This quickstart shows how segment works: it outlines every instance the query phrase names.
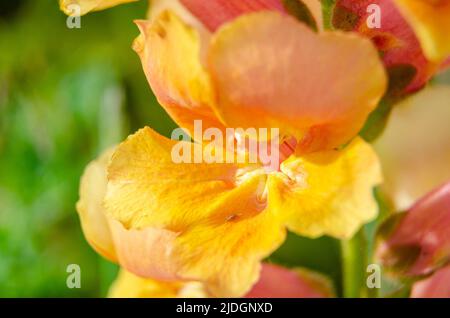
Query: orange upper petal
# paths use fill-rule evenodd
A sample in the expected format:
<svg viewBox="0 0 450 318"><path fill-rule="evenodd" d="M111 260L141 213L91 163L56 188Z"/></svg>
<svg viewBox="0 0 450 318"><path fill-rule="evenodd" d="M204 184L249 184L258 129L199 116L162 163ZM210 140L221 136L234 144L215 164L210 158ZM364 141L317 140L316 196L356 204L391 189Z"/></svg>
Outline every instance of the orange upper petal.
<svg viewBox="0 0 450 318"><path fill-rule="evenodd" d="M232 127L278 127L284 134L307 139L302 143L304 149L313 150L336 147L346 142L360 130L367 116L375 107L386 89L386 77L377 53L370 41L351 34L337 33L327 33L317 34L293 18L272 12L260 12L241 17L223 27L214 35L209 52L208 65L217 93L216 110L226 125Z"/></svg>
<svg viewBox="0 0 450 318"><path fill-rule="evenodd" d="M373 188L380 183L382 179L380 166L376 155L372 148L360 138L356 139L342 150L335 150L313 153L308 155L298 156L293 155L281 164L281 171L285 174L277 174L270 177L269 182L269 202L272 207L285 215L288 228L298 234L309 237L315 237L323 235L329 235L339 238L351 238L362 225L376 217L378 210L376 202L373 196Z"/></svg>
<svg viewBox="0 0 450 318"><path fill-rule="evenodd" d="M428 58L434 61L441 62L450 56L450 0L395 0L395 2L416 33Z"/></svg>
<svg viewBox="0 0 450 318"><path fill-rule="evenodd" d="M80 197L76 207L79 215L83 231L86 238L90 245L101 255L112 261L116 261L117 257L111 234L103 205L103 201L106 190L107 179L106 176L106 167L112 154L115 149L109 149L103 153L100 157L89 164L86 168L80 183Z"/></svg>
<svg viewBox="0 0 450 318"><path fill-rule="evenodd" d="M164 138L147 128L131 136L118 147L108 168L108 186L105 204L108 214L112 219L112 230L119 261L126 269L142 276L164 279L193 280L205 282L209 291L215 295L228 296L239 296L247 292L258 277L259 263L279 246L284 239L285 231L278 216L266 209L266 203L261 199L267 177L262 170L253 170L240 177L241 166L233 164L208 164L204 163L176 164L172 162L171 149L178 142Z"/></svg>
<svg viewBox="0 0 450 318"><path fill-rule="evenodd" d="M333 294L333 289L330 282L324 277L318 274L302 269L288 269L272 264L263 264L259 281L254 285L249 293L244 297L249 298L320 298L331 297Z"/></svg>
<svg viewBox="0 0 450 318"><path fill-rule="evenodd" d="M133 2L138 0L59 0L61 10L68 15L74 14L72 6L75 5L79 6L80 10L81 10L80 15L83 15L91 11L97 11L112 7L124 3Z"/></svg>
<svg viewBox="0 0 450 318"><path fill-rule="evenodd" d="M179 126L192 130L193 120L202 120L204 128L213 127L221 128L223 127L214 114L211 107L214 103L215 98L208 73L204 69L200 61L201 43L198 31L184 23L175 15L169 11L164 11L152 21L137 21L141 34L134 42L134 49L140 56L144 71L154 93L160 103Z"/></svg>

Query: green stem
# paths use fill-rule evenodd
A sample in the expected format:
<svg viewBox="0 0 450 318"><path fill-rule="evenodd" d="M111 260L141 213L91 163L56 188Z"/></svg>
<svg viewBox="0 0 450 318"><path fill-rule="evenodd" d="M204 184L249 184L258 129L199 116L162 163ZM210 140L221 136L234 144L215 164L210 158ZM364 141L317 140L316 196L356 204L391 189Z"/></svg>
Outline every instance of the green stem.
<svg viewBox="0 0 450 318"><path fill-rule="evenodd" d="M342 276L343 278L343 296L346 298L351 298L366 297L365 279L366 273L366 259L365 238L362 230L351 239L341 241Z"/></svg>

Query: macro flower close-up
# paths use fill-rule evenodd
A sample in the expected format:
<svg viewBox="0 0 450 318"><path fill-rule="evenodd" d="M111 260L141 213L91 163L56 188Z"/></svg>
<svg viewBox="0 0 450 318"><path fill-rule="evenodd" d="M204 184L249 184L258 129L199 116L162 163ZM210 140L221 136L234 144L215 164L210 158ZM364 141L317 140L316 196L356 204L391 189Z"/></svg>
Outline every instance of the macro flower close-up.
<svg viewBox="0 0 450 318"><path fill-rule="evenodd" d="M0 151L0 232L0 246L6 256L0 259L0 282L8 286L2 297L53 297L277 299L310 298L450 298L450 130L450 1L410 0L61 0L42 6L23 0L14 5L2 5L0 17ZM276 311L274 303L221 303L223 312ZM213 307L197 301L195 305L176 300L176 312L208 312ZM33 38L34 23L41 23L43 31ZM26 46L9 44L16 37L23 37ZM26 272L28 264L39 264Z"/></svg>

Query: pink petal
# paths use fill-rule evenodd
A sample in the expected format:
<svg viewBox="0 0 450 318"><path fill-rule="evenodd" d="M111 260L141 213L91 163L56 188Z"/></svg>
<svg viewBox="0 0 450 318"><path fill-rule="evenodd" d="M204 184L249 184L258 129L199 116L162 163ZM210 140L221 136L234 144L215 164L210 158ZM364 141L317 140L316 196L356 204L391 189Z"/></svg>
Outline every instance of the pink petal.
<svg viewBox="0 0 450 318"><path fill-rule="evenodd" d="M412 81L408 84L403 92L408 93L418 90L424 86L438 69L438 65L427 60L415 33L400 13L392 0L337 0L333 23L336 27L343 27L345 20L345 28L359 33L372 39L372 40L382 54L384 63L387 68L409 65L416 69L416 73ZM380 6L381 12L381 28L369 28L367 24L367 20L371 14L366 11L370 4L376 4ZM354 20L354 24L347 22Z"/></svg>
<svg viewBox="0 0 450 318"><path fill-rule="evenodd" d="M420 281L414 284L412 289L411 298L450 298L450 265L441 269L428 278Z"/></svg>
<svg viewBox="0 0 450 318"><path fill-rule="evenodd" d="M180 0L184 6L204 24L209 30L214 31L223 24L234 19L243 14L265 10L274 10L284 12L284 8L280 0Z"/></svg>

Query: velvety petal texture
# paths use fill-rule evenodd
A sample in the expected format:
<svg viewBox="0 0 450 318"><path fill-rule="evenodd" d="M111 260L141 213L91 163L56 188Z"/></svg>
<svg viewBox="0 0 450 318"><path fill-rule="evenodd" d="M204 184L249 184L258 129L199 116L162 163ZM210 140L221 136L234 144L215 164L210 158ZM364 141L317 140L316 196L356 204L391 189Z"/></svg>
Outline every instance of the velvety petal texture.
<svg viewBox="0 0 450 318"><path fill-rule="evenodd" d="M343 150L333 150L300 156L292 156L282 163L281 168L282 174L276 174L270 177L269 194L269 203L287 217L287 224L289 229L300 235L314 238L323 235L329 235L339 238L350 238L364 224L375 218L379 211L371 190L382 181L381 169L376 155L372 148L360 138L357 138Z"/></svg>
<svg viewBox="0 0 450 318"><path fill-rule="evenodd" d="M119 262L125 269L143 277L176 281L199 281L204 283L209 293L216 296L243 296L258 279L261 260L268 256L285 240L285 224L301 235L316 236L326 234L342 237L349 237L364 223L373 218L377 211L372 196L372 189L380 180L378 162L370 147L358 138L343 150L318 153L298 158L294 156L282 165L280 172L267 173L263 168L257 165L186 163L177 164L172 161L171 152L177 141L166 139L148 128L144 128L130 137L118 147L108 168L108 183L105 204ZM195 148L193 143L181 142L181 144Z"/></svg>
<svg viewBox="0 0 450 318"><path fill-rule="evenodd" d="M384 93L386 86L386 80L384 69L372 44L367 40L352 34L346 34L337 32L316 34L305 25L291 17L272 12L261 12L242 16L220 29L213 37L208 57L208 66L217 94L216 110L223 122L230 127L280 127L282 135L290 135L302 140L300 144L304 151L330 149L348 141L359 131L368 115L376 106Z"/></svg>
<svg viewBox="0 0 450 318"><path fill-rule="evenodd" d="M410 209L402 215L398 215L387 221L381 231L379 245L377 249L377 257L389 268L404 275L415 276L426 275L431 273L438 268L447 264L450 260L450 233L448 229L450 228L450 181L429 194L419 201Z"/></svg>
<svg viewBox="0 0 450 318"><path fill-rule="evenodd" d="M441 62L450 56L450 0L395 0L395 2L416 33L421 43L425 53L430 60Z"/></svg>
<svg viewBox="0 0 450 318"><path fill-rule="evenodd" d="M254 285L249 293L244 296L246 298L325 298L334 296L333 288L330 281L325 277L317 273L298 268L292 269L284 268L278 265L270 264L267 263L262 265L259 281ZM143 278L135 275L122 269L109 291L109 297L118 298L177 298L181 297L196 298L202 298L211 296L205 291L205 286L197 282L169 282Z"/></svg>
<svg viewBox="0 0 450 318"><path fill-rule="evenodd" d="M79 12L74 12L72 6L75 5L79 6L80 10L80 15L83 15L91 11L97 11L109 8L123 3L127 3L136 1L138 0L59 0L61 10L68 15L70 15Z"/></svg>
<svg viewBox="0 0 450 318"><path fill-rule="evenodd" d="M211 31L216 31L221 25L234 19L241 15L264 10L272 10L282 12L284 12L284 8L281 0L207 0L209 1L201 0L180 0L183 5L190 11Z"/></svg>

